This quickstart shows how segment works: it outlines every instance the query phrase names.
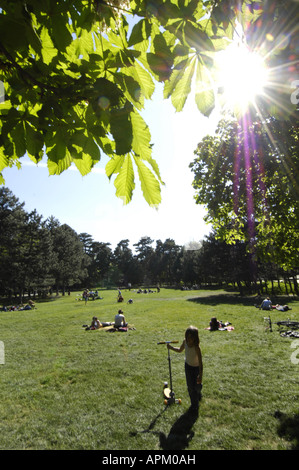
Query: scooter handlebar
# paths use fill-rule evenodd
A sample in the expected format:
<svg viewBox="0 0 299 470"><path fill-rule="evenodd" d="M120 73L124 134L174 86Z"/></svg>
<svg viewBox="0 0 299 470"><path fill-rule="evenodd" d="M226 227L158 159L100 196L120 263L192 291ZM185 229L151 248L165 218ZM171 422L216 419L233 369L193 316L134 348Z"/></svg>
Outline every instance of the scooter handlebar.
<svg viewBox="0 0 299 470"><path fill-rule="evenodd" d="M178 341L164 341L156 343L159 345L160 344L165 344L178 343Z"/></svg>

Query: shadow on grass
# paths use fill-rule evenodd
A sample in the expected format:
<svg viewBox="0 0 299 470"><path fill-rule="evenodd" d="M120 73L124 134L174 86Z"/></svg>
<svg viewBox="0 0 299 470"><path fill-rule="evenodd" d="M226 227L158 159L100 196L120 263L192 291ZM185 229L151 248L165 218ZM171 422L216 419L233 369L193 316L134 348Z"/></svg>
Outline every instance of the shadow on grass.
<svg viewBox="0 0 299 470"><path fill-rule="evenodd" d="M204 305L216 306L220 304L235 305L252 306L252 307L261 305L262 300L267 296L252 297L248 296L241 296L237 294L218 294L210 295L191 298L187 298L188 301ZM276 304L278 303L282 305L289 304L298 300L296 297L276 296L276 297L272 299L273 303Z"/></svg>
<svg viewBox="0 0 299 470"><path fill-rule="evenodd" d="M205 305L209 305L216 306L220 304L239 305L239 304L249 306L254 306L255 303L259 303L254 298L246 297L242 297L238 295L226 294L214 294L216 295L201 296L199 297L189 298L188 301Z"/></svg>
<svg viewBox="0 0 299 470"><path fill-rule="evenodd" d="M279 436L293 443L291 445L291 450L299 450L299 413L293 416L289 416L279 411L275 412L275 416L279 421L278 429L277 431Z"/></svg>
<svg viewBox="0 0 299 470"><path fill-rule="evenodd" d="M160 445L163 450L183 450L187 448L194 435L192 428L196 421L198 417L198 413L194 413L189 409L179 417L176 421L172 426L168 435L167 436L163 433L160 433Z"/></svg>
<svg viewBox="0 0 299 470"><path fill-rule="evenodd" d="M153 429L157 421L168 408L168 407L172 405L166 405L164 409L154 418L150 424L147 429L141 431L131 432L130 435L135 436L139 433L151 433L157 435L159 438L160 447L164 450L183 450L187 448L190 442L194 435L192 428L196 421L198 417L198 412L195 412L189 409L180 416L175 422L172 426L168 434L168 435L160 431L154 431Z"/></svg>
<svg viewBox="0 0 299 470"><path fill-rule="evenodd" d="M33 302L35 305L52 302L63 296L61 296L51 295L53 296L44 297L40 298L26 297L23 298L22 304L26 305L29 301L29 300ZM20 299L16 297L11 298L13 299L5 298L0 298L0 305L8 307L9 306L13 306L11 305L17 306L21 304Z"/></svg>

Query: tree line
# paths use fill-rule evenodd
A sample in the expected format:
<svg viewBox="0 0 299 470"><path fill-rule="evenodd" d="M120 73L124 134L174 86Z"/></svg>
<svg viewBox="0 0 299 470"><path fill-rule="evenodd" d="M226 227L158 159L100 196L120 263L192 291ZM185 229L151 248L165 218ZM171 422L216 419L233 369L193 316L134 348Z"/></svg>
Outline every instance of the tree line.
<svg viewBox="0 0 299 470"><path fill-rule="evenodd" d="M34 210L29 213L8 188L0 187L0 295L10 298L18 296L21 302L24 294L33 295L37 293L41 296L60 291L64 294L68 289L79 289L88 287L145 286L174 286L179 288L202 287L209 285L233 285L238 287L241 294L245 292L265 292L265 281L273 281L279 279L284 282L286 292L292 291L298 295L298 289L295 271L285 271L278 265L267 262L256 263L246 248L246 243L241 240L232 245L217 239L213 232L199 243L187 246L177 245L172 238L154 241L149 237L142 237L134 246L135 252L131 250L129 239L121 240L113 250L109 243L95 241L88 233L78 233L66 224L62 224L52 216L45 220Z"/></svg>

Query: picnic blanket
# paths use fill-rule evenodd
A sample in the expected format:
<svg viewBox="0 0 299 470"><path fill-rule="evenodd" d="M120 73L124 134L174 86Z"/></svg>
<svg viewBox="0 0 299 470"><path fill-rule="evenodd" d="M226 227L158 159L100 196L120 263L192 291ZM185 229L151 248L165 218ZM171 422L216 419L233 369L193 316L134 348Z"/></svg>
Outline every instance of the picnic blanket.
<svg viewBox="0 0 299 470"><path fill-rule="evenodd" d="M212 331L233 331L234 329L234 327L232 326L224 326L226 327L221 327L215 330ZM211 327L206 327L208 328L204 328L207 330L211 330Z"/></svg>
<svg viewBox="0 0 299 470"><path fill-rule="evenodd" d="M129 325L126 327L122 327L116 328L112 325L111 327L107 327L107 331L112 332L117 332L115 331L122 332L127 332L129 330L136 330L136 329L133 325Z"/></svg>
<svg viewBox="0 0 299 470"><path fill-rule="evenodd" d="M87 331L105 331L114 332L116 331L125 332L129 330L133 330L137 329L132 325L128 325L127 327L114 328L114 323L111 323L113 324L107 326L92 330L88 329ZM83 327L86 331L86 328L84 324Z"/></svg>

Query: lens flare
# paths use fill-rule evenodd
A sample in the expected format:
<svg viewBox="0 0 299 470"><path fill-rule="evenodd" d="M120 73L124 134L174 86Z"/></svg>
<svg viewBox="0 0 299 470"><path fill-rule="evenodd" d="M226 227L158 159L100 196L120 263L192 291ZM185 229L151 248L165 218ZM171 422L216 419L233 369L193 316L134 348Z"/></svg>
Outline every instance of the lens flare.
<svg viewBox="0 0 299 470"><path fill-rule="evenodd" d="M262 57L256 53L251 51L243 44L233 44L224 51L220 53L216 61L217 71L217 81L218 87L222 92L222 99L225 109L232 109L239 108L245 112L249 105L254 103L257 96L262 94L266 85L268 77L268 72Z"/></svg>

